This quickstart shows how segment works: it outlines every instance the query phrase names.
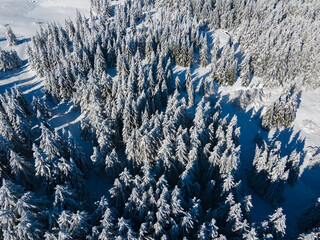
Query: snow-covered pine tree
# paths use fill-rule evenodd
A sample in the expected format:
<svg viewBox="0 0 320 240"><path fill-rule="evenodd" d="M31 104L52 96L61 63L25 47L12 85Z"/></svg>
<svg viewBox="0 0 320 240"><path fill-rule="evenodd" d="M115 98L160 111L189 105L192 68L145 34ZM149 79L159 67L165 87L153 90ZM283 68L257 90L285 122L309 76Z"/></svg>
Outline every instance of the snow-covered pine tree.
<svg viewBox="0 0 320 240"><path fill-rule="evenodd" d="M10 51L6 51L0 50L0 71L2 71L4 72L12 70L17 69L22 65L22 61L19 57L16 51L12 50Z"/></svg>
<svg viewBox="0 0 320 240"><path fill-rule="evenodd" d="M74 192L70 185L66 184L64 185L56 185L55 190L54 196L54 200L53 204L55 208L56 206L61 212L64 208L65 209L75 210L79 208L79 205L77 201L76 202L77 197Z"/></svg>
<svg viewBox="0 0 320 240"><path fill-rule="evenodd" d="M108 178L112 180L122 171L121 166L122 168L122 165L118 158L118 155L115 149L113 149L112 152L107 154L105 160L105 170Z"/></svg>
<svg viewBox="0 0 320 240"><path fill-rule="evenodd" d="M240 76L242 81L242 85L246 87L250 84L251 75L253 75L253 69L251 61L252 63L252 57L246 55L244 59L243 59L241 63L241 67Z"/></svg>
<svg viewBox="0 0 320 240"><path fill-rule="evenodd" d="M269 219L266 221L262 222L260 229L258 229L260 239L261 238L270 238L270 237L274 239L283 239L286 233L286 216L287 215L283 214L283 210L281 207L276 209L274 213L271 215L269 215Z"/></svg>
<svg viewBox="0 0 320 240"><path fill-rule="evenodd" d="M188 98L188 105L189 107L193 107L195 104L195 93L193 85L193 83L190 83L188 86L187 90Z"/></svg>
<svg viewBox="0 0 320 240"><path fill-rule="evenodd" d="M199 53L199 63L201 67L206 67L208 63L208 56L207 58L208 53L207 38L205 34L204 38L202 35L200 41L201 43L201 47Z"/></svg>
<svg viewBox="0 0 320 240"><path fill-rule="evenodd" d="M15 34L13 32L10 26L6 26L6 36L8 43L9 46L13 46L18 45L18 41Z"/></svg>
<svg viewBox="0 0 320 240"><path fill-rule="evenodd" d="M26 186L31 186L36 183L33 177L34 175L34 171L33 167L30 162L29 162L12 150L10 151L10 155L9 164L11 169L11 173L15 176L16 182L22 184L26 184Z"/></svg>

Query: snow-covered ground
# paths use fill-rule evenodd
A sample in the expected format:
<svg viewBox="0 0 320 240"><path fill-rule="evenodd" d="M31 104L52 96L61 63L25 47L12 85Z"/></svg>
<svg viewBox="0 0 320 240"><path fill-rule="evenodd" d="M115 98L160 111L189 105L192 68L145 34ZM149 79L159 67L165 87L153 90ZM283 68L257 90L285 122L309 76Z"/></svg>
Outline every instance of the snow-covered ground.
<svg viewBox="0 0 320 240"><path fill-rule="evenodd" d="M89 5L89 0L1 0L0 9L0 49L15 49L25 64L18 70L0 74L0 94L17 84L31 101L34 95L43 96L42 82L29 67L25 51L30 39L40 25L53 21L63 23L66 18L74 18L77 9L81 12L88 15ZM301 100L292 129L284 132L280 139L287 139L295 142L297 137L301 139L302 148L308 153L301 167L301 179L293 186L287 186L285 192L285 201L282 206L287 214L287 225L292 229L297 229L295 219L310 206L312 201L320 196L320 185L314 183L320 182L320 168L317 164L320 160L320 89L301 93ZM247 109L241 110L234 105L231 100L239 91L244 89L238 83L231 87L217 87L217 93L223 96L224 102L223 114L238 115L239 125L242 129L240 139L242 144L241 169L243 173L252 166L250 161L254 154L255 147L252 143L260 128L259 111L263 111L263 107L267 106L281 94L281 89L263 89L263 97L257 101L252 102ZM81 117L78 113L74 111L69 103L63 103L55 108L54 115L50 121L51 126L57 129L68 127L79 140L79 124ZM271 214L272 208L256 196L254 200L254 210L255 216ZM20 42L19 46L9 47L5 38L6 24L10 26L16 34ZM212 40L218 37L222 46L229 41L230 35L223 30L209 33L208 38ZM198 78L209 77L210 73L209 68L200 68L192 69L192 75ZM176 67L175 74L184 74L185 68ZM254 195L250 189L245 189ZM269 137L276 133L271 132ZM85 149L88 153L91 149Z"/></svg>
<svg viewBox="0 0 320 240"><path fill-rule="evenodd" d="M59 22L63 23L65 19L70 17L72 19L75 15L75 9L77 9L83 13L88 13L89 7L89 0L2 0L0 7L0 21L1 25L0 32L0 39L3 39L5 35L5 29L4 25L9 24L20 39L29 38L33 35L38 25L44 24L52 21Z"/></svg>

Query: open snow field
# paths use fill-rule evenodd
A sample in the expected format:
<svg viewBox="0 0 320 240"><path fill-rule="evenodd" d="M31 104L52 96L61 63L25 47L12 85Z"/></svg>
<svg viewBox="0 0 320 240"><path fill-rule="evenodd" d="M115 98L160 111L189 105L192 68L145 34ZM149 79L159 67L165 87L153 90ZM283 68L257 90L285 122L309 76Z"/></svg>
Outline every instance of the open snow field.
<svg viewBox="0 0 320 240"><path fill-rule="evenodd" d="M5 50L14 49L25 63L20 69L5 73L1 73L0 84L0 94L17 84L31 101L33 95L43 96L42 82L30 68L27 61L25 50L32 36L40 26L52 21L64 23L64 19L69 18L73 19L77 9L88 16L89 6L89 0L1 0L0 11L0 48ZM287 186L284 194L286 200L282 206L287 214L287 227L295 230L295 219L308 208L313 200L320 196L320 186L316 183L320 182L320 169L319 165L320 159L320 89L302 93L301 100L292 129L284 131L284 134L278 139L289 139L289 143L297 138L301 139L301 148L307 151L305 160L301 165L301 179L293 186ZM236 84L232 87L217 87L218 93L223 96L224 102L223 114L238 115L239 125L242 129L240 140L243 147L241 158L241 171L245 172L251 165L247 160L252 158L254 154L254 144L245 144L254 140L259 130L260 116L250 117L269 104L279 96L281 91L277 90L263 89L264 97L259 101L255 101L245 110L241 110L233 105L229 100L241 89L240 84ZM71 104L63 103L55 108L54 115L50 121L51 126L58 129L66 127L73 131L73 135L79 137L78 127L81 116L73 110ZM257 197L251 190L253 196L255 217L261 212L264 216L272 212L272 208ZM17 47L9 47L5 38L6 24L10 26L19 39L20 43ZM220 37L221 44L227 44L229 35L222 31L217 31L212 34L212 38ZM192 74L200 78L209 75L209 66L208 69L200 68L192 69ZM186 69L177 66L174 73L183 75ZM91 151L87 146L86 152ZM270 135L279 133L270 132ZM289 232L287 238L291 238Z"/></svg>
<svg viewBox="0 0 320 240"><path fill-rule="evenodd" d="M75 9L77 9L83 13L87 13L89 8L89 0L20 0L2 0L0 8L1 13L0 18L1 27L0 30L0 36L2 39L5 35L5 29L3 25L8 24L12 27L13 31L21 38L31 37L35 32L37 26L52 21L64 23L64 19L71 17L71 20L75 15Z"/></svg>

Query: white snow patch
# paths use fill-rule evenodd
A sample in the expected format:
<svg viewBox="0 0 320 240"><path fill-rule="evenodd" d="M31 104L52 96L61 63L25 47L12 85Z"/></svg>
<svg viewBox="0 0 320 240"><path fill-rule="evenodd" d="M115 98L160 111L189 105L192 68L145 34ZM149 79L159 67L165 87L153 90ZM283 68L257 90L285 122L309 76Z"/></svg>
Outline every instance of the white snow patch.
<svg viewBox="0 0 320 240"><path fill-rule="evenodd" d="M71 8L84 9L88 10L90 6L90 4L89 0L51 0L38 0L40 6L45 7L54 7Z"/></svg>
<svg viewBox="0 0 320 240"><path fill-rule="evenodd" d="M303 127L304 125L303 130L308 133L313 133L319 131L319 126L311 120L310 119L306 119L302 121Z"/></svg>
<svg viewBox="0 0 320 240"><path fill-rule="evenodd" d="M4 39L6 30L4 25L9 24L12 29L17 36L20 40L31 37L34 34L38 27L37 28L38 23L42 24L53 21L64 23L64 20L69 17L74 18L76 10L77 9L84 14L88 14L89 10L89 0L1 0L0 9L0 22L2 25L0 28L0 40Z"/></svg>
<svg viewBox="0 0 320 240"><path fill-rule="evenodd" d="M311 146L319 146L320 140L320 107L319 109L320 103L320 89L302 93L300 106L297 111L296 118L294 122L294 130L297 132L301 131L301 135L306 141L306 147Z"/></svg>

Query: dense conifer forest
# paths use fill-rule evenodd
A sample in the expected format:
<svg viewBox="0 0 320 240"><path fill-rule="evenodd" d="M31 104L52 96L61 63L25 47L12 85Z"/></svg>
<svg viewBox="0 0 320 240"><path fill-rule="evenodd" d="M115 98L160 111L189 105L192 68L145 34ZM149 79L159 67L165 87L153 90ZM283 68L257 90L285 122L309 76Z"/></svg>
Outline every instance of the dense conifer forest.
<svg viewBox="0 0 320 240"><path fill-rule="evenodd" d="M290 131L300 103L302 90L320 87L320 50L319 46L320 2L313 0L129 0L121 1L91 0L90 15L85 16L77 12L75 21L66 18L65 24L50 22L40 27L29 43L27 51L29 65L43 81L44 96L28 99L17 86L6 90L0 97L0 239L30 239L62 240L75 239L99 240L190 239L213 240L236 239L256 240L261 239L320 239L320 200L316 199L294 221L298 229L286 224L287 213L282 206L285 200L285 189L295 186L302 174L300 168L307 154L299 145L299 140L280 139L281 133ZM219 92L219 88L230 88L237 85L245 90L228 103L240 112L252 102L258 101L265 94L254 87L284 89L279 97L269 104L260 115L251 117L260 123L254 142L241 142L243 123L242 115L226 113L226 105ZM79 139L66 128L56 129L50 125L56 104L69 102L81 116ZM23 62L14 50L0 50L0 72L7 72L21 67ZM11 28L7 25L8 46L14 46L20 43ZM198 78L194 72L198 68L209 71L205 77ZM270 209L269 214L255 209L255 202ZM210 33L221 31L228 41ZM267 137L270 130L277 132L272 139ZM249 144L254 153L244 155ZM84 152L83 143L91 150ZM92 194L93 189L98 189L98 194Z"/></svg>

